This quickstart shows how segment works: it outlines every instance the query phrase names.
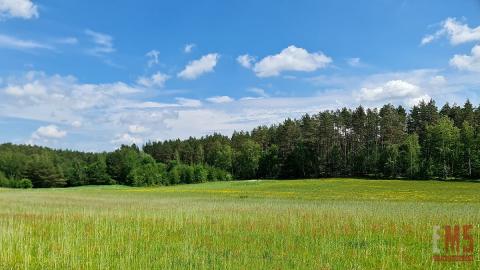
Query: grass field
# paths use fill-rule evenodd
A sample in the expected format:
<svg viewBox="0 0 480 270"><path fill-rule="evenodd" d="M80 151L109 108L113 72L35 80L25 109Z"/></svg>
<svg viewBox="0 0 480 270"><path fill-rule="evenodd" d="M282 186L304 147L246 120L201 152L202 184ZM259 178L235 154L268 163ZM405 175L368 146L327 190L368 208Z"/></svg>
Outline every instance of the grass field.
<svg viewBox="0 0 480 270"><path fill-rule="evenodd" d="M223 182L155 188L138 188L115 186L28 190L0 189L0 269L439 269L480 269L480 183L465 182L411 181L343 179ZM432 262L432 231L433 225L472 224L475 243L474 262Z"/></svg>

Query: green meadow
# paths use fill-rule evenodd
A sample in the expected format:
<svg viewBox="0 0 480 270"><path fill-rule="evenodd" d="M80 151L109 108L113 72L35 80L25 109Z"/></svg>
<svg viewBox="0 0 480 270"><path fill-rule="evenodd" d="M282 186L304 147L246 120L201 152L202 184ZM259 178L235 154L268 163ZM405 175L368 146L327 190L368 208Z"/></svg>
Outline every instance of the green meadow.
<svg viewBox="0 0 480 270"><path fill-rule="evenodd" d="M316 180L282 180L215 182L180 186L139 188L120 186L88 186L75 188L19 190L15 189L0 189L0 269L480 269L480 182L462 182L338 179L320 179ZM433 225L473 224L474 262L433 262L432 257L432 235Z"/></svg>

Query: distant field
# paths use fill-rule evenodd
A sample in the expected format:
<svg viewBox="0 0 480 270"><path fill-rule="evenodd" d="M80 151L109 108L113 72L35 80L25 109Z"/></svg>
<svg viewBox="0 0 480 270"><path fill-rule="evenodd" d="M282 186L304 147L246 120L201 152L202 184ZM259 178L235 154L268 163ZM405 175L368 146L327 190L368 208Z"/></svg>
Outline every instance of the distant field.
<svg viewBox="0 0 480 270"><path fill-rule="evenodd" d="M480 183L466 182L414 181L341 179L319 180L264 181L221 182L154 188L137 188L118 186L88 187L60 189L20 190L0 189L0 269L7 269L409 269L480 269ZM472 224L475 243L474 262L432 262L432 231L433 225Z"/></svg>

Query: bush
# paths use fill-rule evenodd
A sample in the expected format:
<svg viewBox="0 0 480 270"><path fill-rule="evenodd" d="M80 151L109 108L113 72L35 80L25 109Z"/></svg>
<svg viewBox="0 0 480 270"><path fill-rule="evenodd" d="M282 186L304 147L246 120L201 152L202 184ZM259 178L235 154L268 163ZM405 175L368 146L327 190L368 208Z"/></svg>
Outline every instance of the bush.
<svg viewBox="0 0 480 270"><path fill-rule="evenodd" d="M0 187L11 187L11 184L9 179L5 176L3 172L0 171Z"/></svg>
<svg viewBox="0 0 480 270"><path fill-rule="evenodd" d="M200 183L207 182L208 178L208 171L205 167L201 165L198 165L194 167L194 182L196 183Z"/></svg>
<svg viewBox="0 0 480 270"><path fill-rule="evenodd" d="M160 185L164 184L165 176L165 167L159 164L153 163L145 163L133 169L129 174L127 178L129 184L135 186L153 186Z"/></svg>
<svg viewBox="0 0 480 270"><path fill-rule="evenodd" d="M207 169L208 171L207 180L211 182L216 181L217 181L216 177L215 168L211 167L208 167Z"/></svg>
<svg viewBox="0 0 480 270"><path fill-rule="evenodd" d="M28 179L23 179L19 180L9 179L0 171L0 187L15 188L32 188L33 186L32 182Z"/></svg>
<svg viewBox="0 0 480 270"><path fill-rule="evenodd" d="M207 166L199 165L195 165L175 164L170 166L169 165L170 169L168 173L168 177L170 184L187 183L185 184L196 183L201 183L211 181L225 181L232 180L232 176L227 172L221 169Z"/></svg>
<svg viewBox="0 0 480 270"><path fill-rule="evenodd" d="M30 181L32 180L26 179L23 179L19 180L16 184L16 188L21 188L25 189L32 188L33 186L32 182Z"/></svg>
<svg viewBox="0 0 480 270"><path fill-rule="evenodd" d="M168 180L171 185L174 185L180 183L181 179L181 173L179 167L180 166L174 166L169 170L168 175Z"/></svg>
<svg viewBox="0 0 480 270"><path fill-rule="evenodd" d="M194 170L192 166L185 165L181 165L181 182L184 183L193 183L194 181Z"/></svg>
<svg viewBox="0 0 480 270"><path fill-rule="evenodd" d="M215 172L215 176L218 182L219 181L226 181L227 179L227 175L226 177L227 173L226 172L220 169L217 169L216 167Z"/></svg>

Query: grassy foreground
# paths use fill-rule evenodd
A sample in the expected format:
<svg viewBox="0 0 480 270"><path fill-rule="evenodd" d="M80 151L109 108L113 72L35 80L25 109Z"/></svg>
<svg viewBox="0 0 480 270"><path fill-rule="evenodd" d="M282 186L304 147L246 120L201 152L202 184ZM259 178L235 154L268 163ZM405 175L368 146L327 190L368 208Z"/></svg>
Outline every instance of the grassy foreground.
<svg viewBox="0 0 480 270"><path fill-rule="evenodd" d="M345 179L321 180L222 182L157 188L136 188L115 186L33 190L0 189L0 269L6 269L409 269L480 269L480 183L457 183L430 181L401 181ZM448 224L472 224L475 243L474 262L432 262L432 226Z"/></svg>

